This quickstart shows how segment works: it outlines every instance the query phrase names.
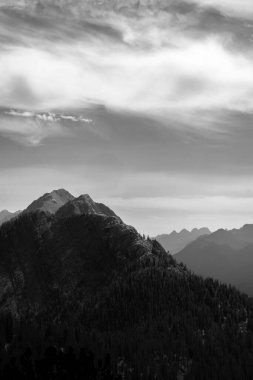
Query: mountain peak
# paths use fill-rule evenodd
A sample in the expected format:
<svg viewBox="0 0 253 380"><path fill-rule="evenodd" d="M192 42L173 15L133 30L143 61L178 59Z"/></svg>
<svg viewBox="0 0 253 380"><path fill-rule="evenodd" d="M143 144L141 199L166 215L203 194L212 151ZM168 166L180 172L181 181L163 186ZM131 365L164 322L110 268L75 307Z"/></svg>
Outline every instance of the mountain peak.
<svg viewBox="0 0 253 380"><path fill-rule="evenodd" d="M54 190L50 193L48 194L55 195L55 194L62 197L66 196L70 196L74 198L73 195L63 188Z"/></svg>
<svg viewBox="0 0 253 380"><path fill-rule="evenodd" d="M62 217L67 217L75 215L90 214L97 214L116 217L118 216L108 207L101 203L97 203L93 201L93 199L87 194L85 194L71 200L61 207L57 212L57 217L64 218Z"/></svg>
<svg viewBox="0 0 253 380"><path fill-rule="evenodd" d="M66 203L74 199L74 196L64 189L57 189L49 193L45 193L45 194L34 201L26 208L25 213L30 212L39 211L37 210L48 212L51 214L53 214Z"/></svg>

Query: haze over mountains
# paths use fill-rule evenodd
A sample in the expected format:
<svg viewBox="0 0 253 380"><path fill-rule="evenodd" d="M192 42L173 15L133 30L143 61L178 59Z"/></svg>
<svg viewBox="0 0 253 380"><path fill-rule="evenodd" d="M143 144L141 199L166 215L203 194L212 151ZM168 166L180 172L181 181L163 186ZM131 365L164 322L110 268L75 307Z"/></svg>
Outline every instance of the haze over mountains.
<svg viewBox="0 0 253 380"><path fill-rule="evenodd" d="M65 190L61 189L45 194L33 202L16 218L2 225L0 229L0 327L1 331L0 352L5 352L4 361L0 363L0 376L5 380L8 374L15 369L15 378L26 379L72 378L81 379L88 373L91 380L137 379L152 380L183 379L191 380L196 378L213 380L220 376L223 380L230 379L235 371L237 378L248 380L252 378L253 347L248 344L253 337L253 302L247 296L210 279L206 280L192 274L184 266L177 263L156 240L146 239L131 226L126 225L114 212L104 205L93 201L88 194L75 198ZM238 351L241 361L237 361ZM222 360L218 360L220 351Z"/></svg>
<svg viewBox="0 0 253 380"><path fill-rule="evenodd" d="M253 295L253 279L252 275L253 261L253 224L248 224L239 229L227 230L221 229L209 235L200 237L188 245L175 256L176 260L184 263L194 272L203 276L216 278L223 282L230 283L248 294Z"/></svg>
<svg viewBox="0 0 253 380"><path fill-rule="evenodd" d="M189 231L185 229L179 232L174 231L170 234L164 234L156 236L155 239L164 247L167 252L168 250L171 254L175 254L183 249L187 245L199 237L203 235L208 235L212 232L207 228L199 228L201 229L194 228L193 230Z"/></svg>
<svg viewBox="0 0 253 380"><path fill-rule="evenodd" d="M15 213L10 212L7 210L4 210L0 211L0 226L4 223L8 221L17 216L20 212L21 211L13 212Z"/></svg>

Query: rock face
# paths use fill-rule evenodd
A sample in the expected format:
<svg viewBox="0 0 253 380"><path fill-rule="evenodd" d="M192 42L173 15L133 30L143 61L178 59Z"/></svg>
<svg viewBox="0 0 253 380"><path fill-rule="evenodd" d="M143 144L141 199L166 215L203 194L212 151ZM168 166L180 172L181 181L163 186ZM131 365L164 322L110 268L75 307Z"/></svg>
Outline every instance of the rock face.
<svg viewBox="0 0 253 380"><path fill-rule="evenodd" d="M87 195L82 195L79 197L69 201L64 206L59 209L57 213L57 217L61 218L66 217L77 215L88 214L95 214L118 217L117 216L110 208L109 208L101 203L96 203L92 200L90 196L86 194Z"/></svg>
<svg viewBox="0 0 253 380"><path fill-rule="evenodd" d="M24 212L24 213L28 213L38 211L42 211L47 212L51 214L54 214L57 210L68 202L74 199L74 196L70 194L70 193L63 189L58 189L60 190L55 190L50 193L46 193L41 197L33 202L28 206Z"/></svg>
<svg viewBox="0 0 253 380"><path fill-rule="evenodd" d="M166 251L168 251L172 254L176 254L184 248L190 243L199 237L204 235L208 235L212 232L207 228L202 228L198 229L196 228L191 231L189 231L185 229L180 232L173 231L171 234L165 234L156 236L156 240L164 247Z"/></svg>
<svg viewBox="0 0 253 380"><path fill-rule="evenodd" d="M251 269L253 266L253 225L248 224L239 229L227 230L221 229L211 234L199 238L187 246L177 254L175 256L176 260L185 264L193 271L198 274L208 277L212 277L226 283L232 284L252 296L253 294L253 282Z"/></svg>

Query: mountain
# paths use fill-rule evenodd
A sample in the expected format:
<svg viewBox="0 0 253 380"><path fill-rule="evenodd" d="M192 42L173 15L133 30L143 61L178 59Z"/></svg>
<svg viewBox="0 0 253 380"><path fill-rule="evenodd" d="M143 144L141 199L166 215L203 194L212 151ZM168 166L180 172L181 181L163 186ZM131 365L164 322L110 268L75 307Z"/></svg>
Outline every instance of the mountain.
<svg viewBox="0 0 253 380"><path fill-rule="evenodd" d="M7 210L2 210L4 211L0 211L0 226L4 223L8 221L17 216L20 212L21 211L19 211L12 213Z"/></svg>
<svg viewBox="0 0 253 380"><path fill-rule="evenodd" d="M68 202L72 200L74 200L74 196L72 195L67 191L63 189L58 189L60 190L53 190L52 192L48 193L45 194L36 200L31 203L26 209L23 213L28 213L36 211L42 211L47 212L51 214L54 214L57 210Z"/></svg>
<svg viewBox="0 0 253 380"><path fill-rule="evenodd" d="M68 202L57 211L56 215L61 218L75 215L88 214L99 214L109 216L117 217L117 215L109 208L103 204L101 203L96 203L92 200L90 196L86 194L87 195L81 195L80 197L76 198L73 199Z"/></svg>
<svg viewBox="0 0 253 380"><path fill-rule="evenodd" d="M253 225L248 224L239 229L227 230L221 229L207 236L200 237L195 241L186 246L185 248L175 255L176 260L185 264L195 273L208 277L212 277L224 282L237 286L240 290L245 292L252 296L253 294L253 282L251 269L253 266Z"/></svg>
<svg viewBox="0 0 253 380"><path fill-rule="evenodd" d="M205 240L213 242L217 244L227 245L232 248L235 249L240 249L245 247L250 244L253 244L253 225L248 224L241 227L243 228L238 229L228 230L220 229L209 235Z"/></svg>
<svg viewBox="0 0 253 380"><path fill-rule="evenodd" d="M189 230L184 229L180 232L173 231L171 234L164 234L156 236L155 239L164 247L167 252L168 250L171 254L175 254L180 251L187 245L199 237L203 235L208 235L212 232L207 228L201 228L199 229L195 228L191 231L187 231Z"/></svg>
<svg viewBox="0 0 253 380"><path fill-rule="evenodd" d="M0 212L0 224L4 223L7 220L11 219L12 215L13 214L8 211L8 210L4 210Z"/></svg>
<svg viewBox="0 0 253 380"><path fill-rule="evenodd" d="M128 226L107 207L95 202L87 195L68 201L53 214L51 207L52 193L48 202L42 197L43 202L33 201L33 208L0 227L0 379L77 379L104 380L141 379L146 380L209 379L253 379L253 300L238 291L210 279L206 280L190 273L185 266L177 263L156 240L144 239L132 226Z"/></svg>

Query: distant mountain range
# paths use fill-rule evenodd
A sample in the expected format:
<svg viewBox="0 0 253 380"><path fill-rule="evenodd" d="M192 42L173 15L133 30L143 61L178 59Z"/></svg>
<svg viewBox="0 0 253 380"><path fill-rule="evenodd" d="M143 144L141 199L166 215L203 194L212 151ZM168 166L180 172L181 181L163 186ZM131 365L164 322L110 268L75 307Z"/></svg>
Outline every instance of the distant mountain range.
<svg viewBox="0 0 253 380"><path fill-rule="evenodd" d="M207 228L199 228L201 229L194 228L193 230L189 231L185 229L184 229L180 232L173 231L171 234L164 234L156 236L155 239L164 247L167 252L168 250L171 254L175 254L183 249L187 245L191 242L195 240L199 237L203 235L208 235L212 232Z"/></svg>
<svg viewBox="0 0 253 380"><path fill-rule="evenodd" d="M13 218L15 218L20 212L21 211L13 212L15 213L10 212L7 210L2 210L4 211L0 211L0 226L4 223L12 219Z"/></svg>
<svg viewBox="0 0 253 380"><path fill-rule="evenodd" d="M227 230L221 229L209 235L203 236L186 246L185 248L175 255L176 261L185 263L189 269L198 274L208 277L212 277L224 282L234 285L243 291L253 296L253 278L252 274L253 266L253 224L248 224L239 229Z"/></svg>
<svg viewBox="0 0 253 380"><path fill-rule="evenodd" d="M209 279L205 280L190 273L184 266L177 263L156 240L146 239L131 226L126 225L108 206L93 201L89 195L74 197L63 188L46 194L34 201L17 217L2 225L0 229L0 353L4 351L4 361L0 361L0 377L4 379L10 378L49 379L74 378L103 379L193 379L232 379L235 372L237 379L253 379L253 347L249 343L253 333L253 301L236 290Z"/></svg>

